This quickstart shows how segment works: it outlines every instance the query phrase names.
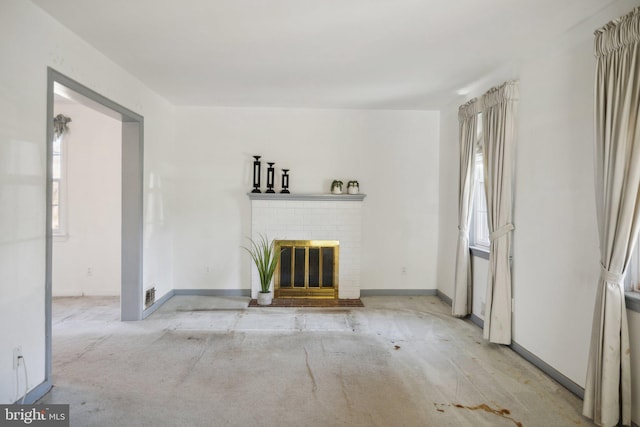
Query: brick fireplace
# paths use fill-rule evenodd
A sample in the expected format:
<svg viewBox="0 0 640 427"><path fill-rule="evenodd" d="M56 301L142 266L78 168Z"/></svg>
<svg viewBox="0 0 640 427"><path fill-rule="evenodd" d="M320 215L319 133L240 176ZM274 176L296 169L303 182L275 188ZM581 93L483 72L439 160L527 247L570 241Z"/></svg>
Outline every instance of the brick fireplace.
<svg viewBox="0 0 640 427"><path fill-rule="evenodd" d="M338 298L343 299L360 298L360 268L362 224L362 205L365 195L310 195L249 193L252 207L252 238L257 239L261 233L274 240L327 240L339 242L339 279ZM253 267L251 287L252 298L256 297L259 290L259 280L257 272Z"/></svg>

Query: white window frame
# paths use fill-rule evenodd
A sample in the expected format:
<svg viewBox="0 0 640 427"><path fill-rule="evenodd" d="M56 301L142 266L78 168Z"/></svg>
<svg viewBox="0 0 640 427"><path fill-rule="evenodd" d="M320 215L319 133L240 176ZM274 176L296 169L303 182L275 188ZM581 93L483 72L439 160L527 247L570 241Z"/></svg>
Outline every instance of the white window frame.
<svg viewBox="0 0 640 427"><path fill-rule="evenodd" d="M52 193L53 191L54 183L57 183L58 191L58 198L57 202L58 210L58 226L56 229L53 224L53 214L52 217L52 222L51 226L52 230L52 235L58 239L68 237L67 228L67 175L66 170L68 150L65 135L62 135L55 138L59 141L60 146L59 161L59 166L60 170L59 177L56 177L52 166ZM52 194L52 212L53 212L56 200L54 200ZM52 157L54 160L57 154L53 152Z"/></svg>
<svg viewBox="0 0 640 427"><path fill-rule="evenodd" d="M489 232L487 218L487 207L484 183L484 168L482 146L482 116L479 112L475 149L475 161L473 170L474 188L474 193L472 205L472 209L470 233L470 246L488 253L490 248Z"/></svg>

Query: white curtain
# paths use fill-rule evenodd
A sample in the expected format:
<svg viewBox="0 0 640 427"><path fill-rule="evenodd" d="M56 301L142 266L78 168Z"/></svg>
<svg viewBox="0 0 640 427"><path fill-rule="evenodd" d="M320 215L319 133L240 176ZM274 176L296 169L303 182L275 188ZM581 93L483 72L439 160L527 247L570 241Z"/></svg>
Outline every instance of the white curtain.
<svg viewBox="0 0 640 427"><path fill-rule="evenodd" d="M485 182L490 240L489 275L486 298L486 306L483 336L491 342L507 345L511 343L512 294L511 281L511 255L513 223L513 176L514 152L516 140L516 122L518 98L518 83L513 80L490 90L482 97L483 145Z"/></svg>
<svg viewBox="0 0 640 427"><path fill-rule="evenodd" d="M459 189L458 234L454 292L452 304L452 315L459 317L463 317L471 313L472 284L471 267L469 249L469 228L474 189L475 146L477 135L478 114L480 109L480 102L475 98L460 107L458 112L459 122L460 159L459 180Z"/></svg>
<svg viewBox="0 0 640 427"><path fill-rule="evenodd" d="M584 415L593 419L597 425L614 426L620 421L626 426L631 423L630 350L625 304L623 278L639 231L640 203L640 8L636 8L629 14L608 24L595 33L596 76L595 85L595 166L596 202L601 259L601 274L598 285L595 306L583 410Z"/></svg>

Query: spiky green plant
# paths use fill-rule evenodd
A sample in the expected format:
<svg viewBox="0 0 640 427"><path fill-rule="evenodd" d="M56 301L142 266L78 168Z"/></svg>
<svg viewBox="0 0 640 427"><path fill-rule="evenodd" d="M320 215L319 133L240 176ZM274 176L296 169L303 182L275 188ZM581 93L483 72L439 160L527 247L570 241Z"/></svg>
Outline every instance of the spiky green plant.
<svg viewBox="0 0 640 427"><path fill-rule="evenodd" d="M270 290L271 281L276 269L280 255L275 249L274 241L270 241L265 235L259 233L259 239L257 242L249 238L251 245L249 248L242 246L251 256L256 266L260 276L261 292L268 293Z"/></svg>

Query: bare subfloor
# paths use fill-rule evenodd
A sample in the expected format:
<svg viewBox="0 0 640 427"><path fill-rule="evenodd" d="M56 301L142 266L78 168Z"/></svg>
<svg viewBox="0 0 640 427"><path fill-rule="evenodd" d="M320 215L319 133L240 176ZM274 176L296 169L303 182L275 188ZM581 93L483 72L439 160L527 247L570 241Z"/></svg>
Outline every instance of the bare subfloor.
<svg viewBox="0 0 640 427"><path fill-rule="evenodd" d="M450 316L450 308L435 297L363 297L364 308L247 308L248 298L195 297L175 296L149 318L140 322L120 322L118 298L54 298L53 389L40 403L70 403L71 424L75 426L519 426L587 426L592 424L580 415L581 401L506 347L485 343L477 326Z"/></svg>

